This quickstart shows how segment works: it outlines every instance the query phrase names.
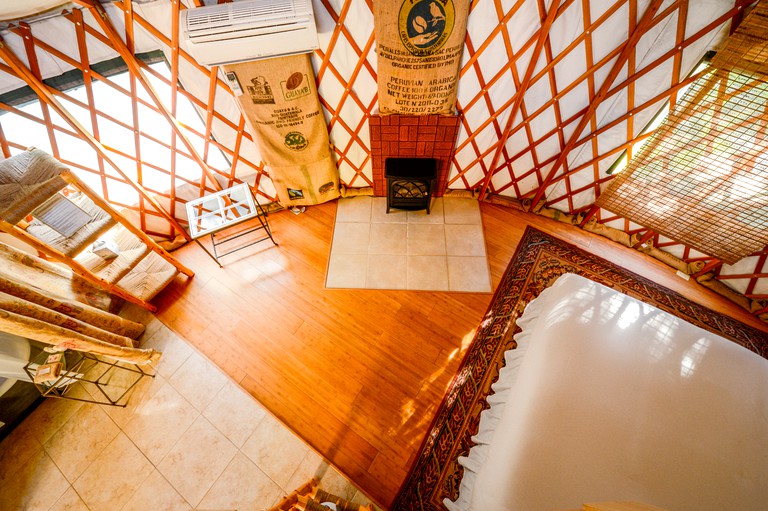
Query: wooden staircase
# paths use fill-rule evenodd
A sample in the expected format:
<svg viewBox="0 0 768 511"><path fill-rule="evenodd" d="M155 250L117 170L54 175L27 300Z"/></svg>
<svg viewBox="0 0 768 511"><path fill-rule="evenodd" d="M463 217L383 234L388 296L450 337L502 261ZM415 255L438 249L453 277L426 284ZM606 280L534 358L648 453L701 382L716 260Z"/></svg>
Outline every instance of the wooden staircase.
<svg viewBox="0 0 768 511"><path fill-rule="evenodd" d="M65 166L43 151L32 148L25 152L0 162L0 230L20 239L51 258L67 265L78 275L115 295L153 311L157 308L148 302L181 272L191 278L194 274L88 187ZM25 220L34 211L66 188L75 190L66 198L87 214L89 220L75 232L67 237L39 219ZM89 250L93 243L100 239L113 241L119 249L118 257L105 259Z"/></svg>

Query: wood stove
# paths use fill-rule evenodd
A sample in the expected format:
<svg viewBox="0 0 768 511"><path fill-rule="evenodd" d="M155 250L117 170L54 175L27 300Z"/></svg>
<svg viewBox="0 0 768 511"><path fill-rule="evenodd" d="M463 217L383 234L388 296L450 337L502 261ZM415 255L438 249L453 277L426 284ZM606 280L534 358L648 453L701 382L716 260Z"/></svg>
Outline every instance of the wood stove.
<svg viewBox="0 0 768 511"><path fill-rule="evenodd" d="M428 215L430 213L431 199L437 174L437 160L433 158L405 158L391 157L385 159L385 176L387 183L387 214L391 208L409 210L419 210L426 209Z"/></svg>

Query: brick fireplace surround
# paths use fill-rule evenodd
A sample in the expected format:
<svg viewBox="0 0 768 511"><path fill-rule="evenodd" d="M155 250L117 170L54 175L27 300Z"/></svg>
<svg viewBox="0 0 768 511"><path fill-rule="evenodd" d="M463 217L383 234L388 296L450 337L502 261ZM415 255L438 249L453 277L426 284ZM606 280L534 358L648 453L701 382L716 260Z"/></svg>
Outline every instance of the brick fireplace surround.
<svg viewBox="0 0 768 511"><path fill-rule="evenodd" d="M386 157L431 157L437 159L437 174L436 185L433 196L442 196L447 186L448 173L453 156L459 121L458 116L435 115L423 116L397 115L384 115L376 114L369 118L373 179L375 196L386 196L385 161Z"/></svg>

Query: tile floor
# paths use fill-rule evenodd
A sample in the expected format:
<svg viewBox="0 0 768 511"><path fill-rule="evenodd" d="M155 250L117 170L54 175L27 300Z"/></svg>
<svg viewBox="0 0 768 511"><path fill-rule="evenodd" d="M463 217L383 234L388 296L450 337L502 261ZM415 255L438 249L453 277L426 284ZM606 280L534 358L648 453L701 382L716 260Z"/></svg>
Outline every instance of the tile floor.
<svg viewBox="0 0 768 511"><path fill-rule="evenodd" d="M148 325L141 345L164 351L154 378L145 378L133 390L126 409L49 397L0 444L0 510L70 511L135 510L266 510L284 496L314 476L321 478L321 488L361 504L370 503L357 489L273 417L213 364L146 311L127 305L128 314ZM77 388L79 397L97 389ZM109 385L125 386L126 382L116 378Z"/></svg>
<svg viewBox="0 0 768 511"><path fill-rule="evenodd" d="M480 210L476 200L460 198L434 198L429 216L425 211L408 211L392 209L386 214L386 197L360 196L339 200L326 280L326 288L357 288L479 292L491 292L491 287Z"/></svg>

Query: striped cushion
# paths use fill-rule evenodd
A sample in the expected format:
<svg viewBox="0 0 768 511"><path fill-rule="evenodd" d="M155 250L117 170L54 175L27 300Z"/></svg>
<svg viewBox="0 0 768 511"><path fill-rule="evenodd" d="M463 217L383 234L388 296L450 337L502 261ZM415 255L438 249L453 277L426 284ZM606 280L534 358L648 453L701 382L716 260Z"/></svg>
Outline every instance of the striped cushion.
<svg viewBox="0 0 768 511"><path fill-rule="evenodd" d="M40 149L31 148L24 152L6 159L0 162L0 218L12 224L16 224L55 193L64 188L67 184L60 176L61 172L68 168Z"/></svg>

